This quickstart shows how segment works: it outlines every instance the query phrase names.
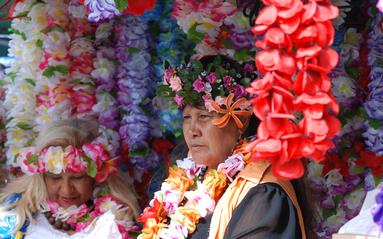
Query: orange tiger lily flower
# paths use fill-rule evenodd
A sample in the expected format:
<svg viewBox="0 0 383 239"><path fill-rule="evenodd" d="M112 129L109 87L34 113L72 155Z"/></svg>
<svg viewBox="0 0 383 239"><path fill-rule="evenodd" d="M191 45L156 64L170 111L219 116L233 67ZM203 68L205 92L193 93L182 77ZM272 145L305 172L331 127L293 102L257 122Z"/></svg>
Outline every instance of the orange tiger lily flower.
<svg viewBox="0 0 383 239"><path fill-rule="evenodd" d="M212 120L212 123L220 128L222 128L226 126L230 120L230 118L233 118L238 128L243 128L243 124L239 118L238 116L250 116L252 112L245 110L234 110L237 108L241 105L247 102L247 99L243 98L238 99L237 101L232 104L231 104L234 97L234 96L233 92L227 97L226 102L226 109L221 108L215 101L212 101L211 105L214 110L218 113L224 114L225 115L217 119Z"/></svg>

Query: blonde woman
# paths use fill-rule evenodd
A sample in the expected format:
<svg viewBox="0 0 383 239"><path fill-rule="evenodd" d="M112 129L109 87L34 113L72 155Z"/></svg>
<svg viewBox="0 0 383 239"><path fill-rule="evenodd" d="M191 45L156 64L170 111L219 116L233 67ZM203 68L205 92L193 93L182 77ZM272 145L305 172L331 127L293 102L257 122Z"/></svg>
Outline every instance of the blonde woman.
<svg viewBox="0 0 383 239"><path fill-rule="evenodd" d="M75 119L71 119L54 123L41 131L36 141L36 146L25 149L18 159L18 164L25 175L11 182L0 192L0 239L23 238L27 239L48 238L130 238L129 233L135 230L135 219L139 212L138 204L134 193L124 178L117 172L111 135L104 129L100 135L97 124L87 121Z"/></svg>

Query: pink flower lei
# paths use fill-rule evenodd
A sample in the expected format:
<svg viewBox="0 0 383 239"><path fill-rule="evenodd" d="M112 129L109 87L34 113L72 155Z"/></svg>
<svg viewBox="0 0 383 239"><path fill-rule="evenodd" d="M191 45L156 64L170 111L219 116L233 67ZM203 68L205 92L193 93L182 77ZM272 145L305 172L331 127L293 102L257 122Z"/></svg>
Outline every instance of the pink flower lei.
<svg viewBox="0 0 383 239"><path fill-rule="evenodd" d="M127 206L124 205L120 200L116 199L113 195L109 193L105 193L105 190L99 190L99 195L93 201L92 205L83 204L79 206L74 205L67 208L60 207L58 203L48 199L46 202L47 210L43 212L45 213L49 212L52 217L56 220L60 220L66 223L72 227L76 232L80 232L89 226L92 222L105 213L109 211L113 212L115 214L121 211L126 210ZM117 220L116 223L121 234L123 239L128 239L132 238L129 233L137 230L138 226L125 222L121 222ZM94 190L98 191L99 187Z"/></svg>

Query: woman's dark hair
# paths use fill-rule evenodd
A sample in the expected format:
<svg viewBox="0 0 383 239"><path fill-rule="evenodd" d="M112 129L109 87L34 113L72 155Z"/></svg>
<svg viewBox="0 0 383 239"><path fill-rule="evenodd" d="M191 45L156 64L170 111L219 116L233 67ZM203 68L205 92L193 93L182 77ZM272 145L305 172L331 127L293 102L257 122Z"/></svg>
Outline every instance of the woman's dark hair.
<svg viewBox="0 0 383 239"><path fill-rule="evenodd" d="M315 211L313 207L311 202L313 202L311 195L312 195L310 186L309 185L306 179L307 179L307 175L305 174L302 178L291 180L291 182L294 188L294 190L296 194L298 202L301 208L302 213L305 225L305 230L307 238L314 239L318 238L314 230L313 226L315 222Z"/></svg>

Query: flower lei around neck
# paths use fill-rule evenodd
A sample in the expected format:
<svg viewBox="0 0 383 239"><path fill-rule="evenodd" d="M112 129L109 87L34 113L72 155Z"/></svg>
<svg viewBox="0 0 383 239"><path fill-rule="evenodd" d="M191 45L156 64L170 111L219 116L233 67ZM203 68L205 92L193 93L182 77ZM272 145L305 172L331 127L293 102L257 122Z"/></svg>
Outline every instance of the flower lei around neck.
<svg viewBox="0 0 383 239"><path fill-rule="evenodd" d="M208 171L206 166L197 164L189 157L182 160L177 160L176 166L169 168L169 177L161 184L161 190L154 193L154 199L150 202L150 206L145 208L138 221L145 223L142 232L138 238L141 239L158 238L171 239L178 238L176 239L186 238L194 232L200 219L212 214L218 201L230 183L240 170L242 170L251 157L251 154L245 152L246 144L241 144L234 152L234 154L229 157L215 169L209 169Z"/></svg>
<svg viewBox="0 0 383 239"><path fill-rule="evenodd" d="M112 195L106 187L100 188L99 187L94 189L94 201L89 205L85 203L79 206L74 205L67 208L60 207L58 203L48 199L46 202L46 206L47 210L42 212L46 215L48 215L56 221L59 220L64 224L69 225L75 232L81 232L95 221L95 219L107 212L110 211L116 216L116 223L123 239L133 238L128 234L139 229L134 223L133 220L126 220L124 216L129 209L123 203Z"/></svg>

